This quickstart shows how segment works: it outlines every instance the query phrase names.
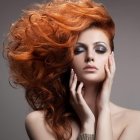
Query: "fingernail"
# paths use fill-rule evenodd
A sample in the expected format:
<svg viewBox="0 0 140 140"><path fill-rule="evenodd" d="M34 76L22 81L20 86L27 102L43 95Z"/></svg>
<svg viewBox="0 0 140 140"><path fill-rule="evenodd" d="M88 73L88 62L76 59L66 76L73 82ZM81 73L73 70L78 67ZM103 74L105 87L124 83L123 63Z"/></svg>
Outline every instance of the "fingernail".
<svg viewBox="0 0 140 140"><path fill-rule="evenodd" d="M112 51L112 56L114 56L114 51Z"/></svg>
<svg viewBox="0 0 140 140"><path fill-rule="evenodd" d="M73 73L73 69L71 69L71 73Z"/></svg>
<svg viewBox="0 0 140 140"><path fill-rule="evenodd" d="M85 83L81 82L82 85L85 85L83 84Z"/></svg>

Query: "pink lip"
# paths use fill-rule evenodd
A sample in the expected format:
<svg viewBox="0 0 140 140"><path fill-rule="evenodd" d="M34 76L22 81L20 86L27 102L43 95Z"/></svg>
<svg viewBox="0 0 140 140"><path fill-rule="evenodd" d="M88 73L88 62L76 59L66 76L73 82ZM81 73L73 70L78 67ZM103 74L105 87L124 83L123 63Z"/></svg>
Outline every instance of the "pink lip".
<svg viewBox="0 0 140 140"><path fill-rule="evenodd" d="M92 65L88 65L86 66L82 69L87 70L93 71L94 70L98 70L98 68Z"/></svg>

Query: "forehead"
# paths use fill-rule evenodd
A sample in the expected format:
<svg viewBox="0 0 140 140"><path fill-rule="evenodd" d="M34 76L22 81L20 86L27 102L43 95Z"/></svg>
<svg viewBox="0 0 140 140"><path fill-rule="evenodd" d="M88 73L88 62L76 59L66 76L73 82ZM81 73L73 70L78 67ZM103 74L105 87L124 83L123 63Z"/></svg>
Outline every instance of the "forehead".
<svg viewBox="0 0 140 140"><path fill-rule="evenodd" d="M104 30L97 28L92 28L94 27L90 28L89 28L81 32L78 38L77 43L83 43L87 45L93 44L97 42L103 42L109 46L109 38L105 32L106 31L102 31Z"/></svg>

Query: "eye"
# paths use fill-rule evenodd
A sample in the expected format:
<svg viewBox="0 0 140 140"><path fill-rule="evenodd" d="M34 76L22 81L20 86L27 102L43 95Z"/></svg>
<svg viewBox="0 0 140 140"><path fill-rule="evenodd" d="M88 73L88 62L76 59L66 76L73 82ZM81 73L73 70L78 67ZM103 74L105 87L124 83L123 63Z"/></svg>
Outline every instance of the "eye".
<svg viewBox="0 0 140 140"><path fill-rule="evenodd" d="M95 51L100 54L102 54L106 52L107 50L107 48L103 45L98 45L95 47Z"/></svg>
<svg viewBox="0 0 140 140"><path fill-rule="evenodd" d="M74 50L74 54L77 55L85 51L85 48L81 46L77 46Z"/></svg>

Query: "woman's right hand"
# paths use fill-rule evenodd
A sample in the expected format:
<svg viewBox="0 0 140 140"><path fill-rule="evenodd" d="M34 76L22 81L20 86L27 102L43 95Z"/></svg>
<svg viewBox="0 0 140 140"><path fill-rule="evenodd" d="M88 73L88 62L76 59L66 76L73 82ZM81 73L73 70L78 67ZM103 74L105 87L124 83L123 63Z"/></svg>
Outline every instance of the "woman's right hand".
<svg viewBox="0 0 140 140"><path fill-rule="evenodd" d="M70 83L70 91L71 93L70 98L70 102L77 114L81 122L82 127L81 129L81 133L94 134L95 117L93 113L87 104L83 96L83 93L84 95L82 88L83 90L83 82L80 82L80 83L77 88L77 81L78 83L77 77L72 68L71 72Z"/></svg>

